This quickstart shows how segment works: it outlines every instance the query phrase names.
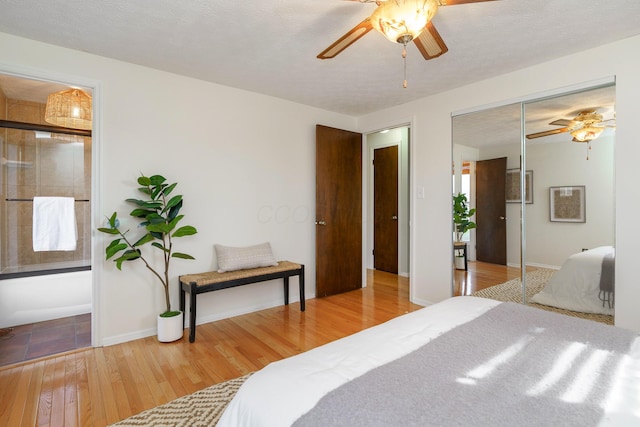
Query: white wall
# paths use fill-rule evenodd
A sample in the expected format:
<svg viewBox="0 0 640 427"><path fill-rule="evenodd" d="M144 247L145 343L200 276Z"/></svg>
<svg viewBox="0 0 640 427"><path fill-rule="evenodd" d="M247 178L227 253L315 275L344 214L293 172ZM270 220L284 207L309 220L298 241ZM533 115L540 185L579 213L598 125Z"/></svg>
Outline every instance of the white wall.
<svg viewBox="0 0 640 427"><path fill-rule="evenodd" d="M200 233L175 241L176 249L195 255L197 261L175 260L170 274L174 285L172 296L177 307L177 277L182 274L211 270L215 265L213 245L217 243L238 246L270 241L276 257L306 264L306 295L313 297L315 289L314 247L315 127L316 123L352 130L357 126L354 118L269 97L58 47L0 33L0 70L61 79L91 81L99 85L94 102L98 116L94 136L100 160L95 169L98 193L94 197L94 223L102 225L105 216L118 209L124 226L133 225L127 218L130 209L123 199L137 196L135 180L140 172L162 175L179 183L177 191L184 196L184 223L195 226ZM142 265L131 263L123 267L124 272L117 271L113 262L104 261L104 248L109 238L94 231L93 271L97 289L95 313L100 329L94 332L94 344L110 344L155 334L156 316L162 309L162 288ZM282 304L282 283L274 281L260 285L242 287L199 296L198 317L201 322ZM291 291L291 301L298 301L297 292Z"/></svg>
<svg viewBox="0 0 640 427"><path fill-rule="evenodd" d="M640 146L635 135L636 121L640 114L640 60L640 35L631 38L534 66L368 115L359 119L359 128L363 131L380 128L380 124L404 123L407 117L413 117L412 169L413 187L425 187L426 199L413 198L413 219L412 239L413 249L411 264L411 296L414 301L426 303L440 301L450 296L452 275L450 259L451 249L450 217L451 179L451 113L508 100L517 101L534 94L609 77L616 76L616 143L615 156L616 250L616 325L640 331L640 311L637 307L640 296L640 288L637 283L635 266L640 250L637 244L639 233L635 226L639 202L634 195L638 194L636 164L640 154Z"/></svg>

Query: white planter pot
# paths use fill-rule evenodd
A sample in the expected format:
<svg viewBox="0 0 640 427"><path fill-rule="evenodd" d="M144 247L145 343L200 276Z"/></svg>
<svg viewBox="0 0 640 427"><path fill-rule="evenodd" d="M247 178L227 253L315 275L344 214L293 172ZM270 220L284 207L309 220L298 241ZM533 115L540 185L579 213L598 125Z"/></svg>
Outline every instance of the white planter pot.
<svg viewBox="0 0 640 427"><path fill-rule="evenodd" d="M157 337L160 342L172 342L178 340L183 337L184 322L183 321L183 314L181 311L179 315L171 317L162 317L158 314L157 327Z"/></svg>

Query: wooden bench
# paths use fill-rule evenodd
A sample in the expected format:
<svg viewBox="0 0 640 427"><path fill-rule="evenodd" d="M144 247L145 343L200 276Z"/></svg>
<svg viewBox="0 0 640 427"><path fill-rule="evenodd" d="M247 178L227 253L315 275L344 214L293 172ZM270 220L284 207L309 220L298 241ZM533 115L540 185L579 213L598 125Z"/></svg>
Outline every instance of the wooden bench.
<svg viewBox="0 0 640 427"><path fill-rule="evenodd" d="M196 298L198 294L249 284L281 278L284 280L284 304L289 305L289 278L293 276L299 276L299 284L300 306L301 311L305 311L304 274L304 265L286 261L280 261L277 266L264 267L220 273L216 271L210 272L183 275L179 277L180 283L180 310L185 312L186 293L190 293L189 334L189 341L194 343L196 324Z"/></svg>

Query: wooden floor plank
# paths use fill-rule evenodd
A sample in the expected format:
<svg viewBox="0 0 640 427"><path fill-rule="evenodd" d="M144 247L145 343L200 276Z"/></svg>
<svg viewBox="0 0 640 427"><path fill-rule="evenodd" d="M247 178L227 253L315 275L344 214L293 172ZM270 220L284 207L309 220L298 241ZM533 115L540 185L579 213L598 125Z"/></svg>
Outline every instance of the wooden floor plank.
<svg viewBox="0 0 640 427"><path fill-rule="evenodd" d="M118 407L115 395L117 391L121 393L121 390L116 390L111 380L110 372L111 370L109 365L113 359L108 359L105 354L105 348L97 348L93 350L96 356L96 371L98 375L95 379L96 386L92 394L93 397L97 394L104 410L105 419L106 423L112 423L121 419L118 413Z"/></svg>
<svg viewBox="0 0 640 427"><path fill-rule="evenodd" d="M43 373L41 389L39 395L37 396L38 400L38 412L36 421L36 425L41 426L48 426L52 417L52 412L59 411L61 408L53 408L52 404L53 400L52 396L55 378L55 372L57 368L58 359L57 357L53 357L46 360Z"/></svg>
<svg viewBox="0 0 640 427"><path fill-rule="evenodd" d="M89 425L92 418L93 410L91 400L87 360L85 356L88 352L78 352L76 359L76 369L77 375L76 379L77 389L77 409L78 425L83 427Z"/></svg>
<svg viewBox="0 0 640 427"><path fill-rule="evenodd" d="M0 389L0 419L6 419L11 411L15 397L14 393L25 365L19 366L0 371L0 382L3 386Z"/></svg>
<svg viewBox="0 0 640 427"><path fill-rule="evenodd" d="M38 414L38 399L34 398L34 396L39 396L42 389L42 380L44 376L45 362L46 361L43 360L29 364L33 367L33 371L31 381L29 385L29 389L25 398L23 416L19 425L30 426L36 425Z"/></svg>
<svg viewBox="0 0 640 427"><path fill-rule="evenodd" d="M64 403L65 407L64 414L64 427L73 427L77 426L79 421L77 399L78 386L76 354L72 353L65 356L64 383Z"/></svg>
<svg viewBox="0 0 640 427"><path fill-rule="evenodd" d="M55 365L51 398L51 414L49 424L51 426L65 426L65 415L66 411L65 392L66 388L65 381L66 360L64 356L60 356L55 358ZM74 384L69 384L69 386L74 386Z"/></svg>
<svg viewBox="0 0 640 427"><path fill-rule="evenodd" d="M0 415L0 419L6 420L8 426L19 425L24 415L25 405L29 387L33 377L34 365L28 365L22 367L18 382L13 392L11 397L13 401L10 405L11 405L9 414L4 414Z"/></svg>

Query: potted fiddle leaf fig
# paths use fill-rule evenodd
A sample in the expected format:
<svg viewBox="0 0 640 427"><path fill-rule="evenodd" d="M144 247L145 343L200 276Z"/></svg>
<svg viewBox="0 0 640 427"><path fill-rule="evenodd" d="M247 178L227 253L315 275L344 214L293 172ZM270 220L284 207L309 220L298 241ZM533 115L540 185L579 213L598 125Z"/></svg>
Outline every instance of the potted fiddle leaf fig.
<svg viewBox="0 0 640 427"><path fill-rule="evenodd" d="M476 227L476 223L469 219L475 214L476 209L469 209L467 198L464 193L459 193L453 196L453 217L455 237L454 248L454 265L456 269L466 270L466 243L462 243L463 235L468 231Z"/></svg>
<svg viewBox="0 0 640 427"><path fill-rule="evenodd" d="M122 231L116 211L108 218L109 228L97 228L101 232L111 235L117 236L106 248L106 260L113 259L118 269L122 270L123 263L139 260L146 266L158 280L163 287L166 306L164 312L158 316L158 340L164 342L174 341L181 338L183 334L183 312L172 310L169 289L169 269L172 258L195 259L194 257L185 253L174 251L173 240L177 238L192 235L197 233L196 227L188 225L177 226L184 216L179 213L183 205L182 195L170 195L178 183L168 184L162 175L141 176L136 180L140 186L138 190L146 196L141 199L130 198L125 200L136 206L129 214L140 222L138 228L143 229L143 234L136 237L129 236L130 230ZM161 266L157 267L152 266L150 257L151 253L143 252L142 247L150 246L160 252L163 261Z"/></svg>
<svg viewBox="0 0 640 427"><path fill-rule="evenodd" d="M453 217L455 236L455 242L461 242L464 234L469 230L476 228L476 223L469 219L475 214L476 210L475 208L469 209L467 198L464 193L459 193L453 196Z"/></svg>

